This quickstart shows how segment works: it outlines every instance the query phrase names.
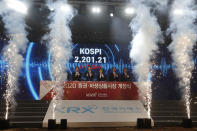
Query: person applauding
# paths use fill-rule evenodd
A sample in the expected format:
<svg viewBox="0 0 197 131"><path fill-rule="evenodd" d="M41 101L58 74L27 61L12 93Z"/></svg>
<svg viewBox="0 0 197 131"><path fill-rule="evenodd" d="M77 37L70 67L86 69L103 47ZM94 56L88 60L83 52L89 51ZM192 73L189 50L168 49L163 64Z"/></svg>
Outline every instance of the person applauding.
<svg viewBox="0 0 197 131"><path fill-rule="evenodd" d="M89 65L88 67L88 71L85 73L86 81L93 81L94 77L94 73L91 71L91 67Z"/></svg>
<svg viewBox="0 0 197 131"><path fill-rule="evenodd" d="M81 81L81 72L80 74L79 69L78 65L75 69L75 72L72 73L72 80L75 81Z"/></svg>
<svg viewBox="0 0 197 131"><path fill-rule="evenodd" d="M99 74L97 78L97 81L105 81L105 79L106 81L105 76L103 72L102 68L99 69Z"/></svg>
<svg viewBox="0 0 197 131"><path fill-rule="evenodd" d="M110 74L109 79L111 81L118 81L119 79L119 77L117 73L116 72L116 68L114 66L112 69L112 73Z"/></svg>
<svg viewBox="0 0 197 131"><path fill-rule="evenodd" d="M130 77L127 71L127 68L124 68L123 70L123 74L121 76L121 81L124 81L122 82L126 81L130 81Z"/></svg>

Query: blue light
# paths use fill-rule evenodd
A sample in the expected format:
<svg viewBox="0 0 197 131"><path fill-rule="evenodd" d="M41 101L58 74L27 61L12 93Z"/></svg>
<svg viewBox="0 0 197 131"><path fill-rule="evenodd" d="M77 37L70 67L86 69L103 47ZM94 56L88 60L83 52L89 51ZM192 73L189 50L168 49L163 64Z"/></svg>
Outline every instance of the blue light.
<svg viewBox="0 0 197 131"><path fill-rule="evenodd" d="M40 81L44 81L43 80L42 74L41 67L38 67L38 72L40 80Z"/></svg>
<svg viewBox="0 0 197 131"><path fill-rule="evenodd" d="M167 64L167 63L165 58L162 58L160 64L161 65L154 65L152 68L155 70L161 70L163 76L166 77L169 70L174 68L173 67L171 64Z"/></svg>
<svg viewBox="0 0 197 131"><path fill-rule="evenodd" d="M102 50L105 54L107 57L108 61L110 61L110 58L106 51L103 49ZM104 66L103 65L107 64L105 63L106 64L101 64L102 69ZM104 68L107 73L108 71L108 69L106 68Z"/></svg>
<svg viewBox="0 0 197 131"><path fill-rule="evenodd" d="M31 52L34 44L35 43L31 42L28 48L26 57L26 61L25 65L26 75L27 81L29 86L28 86L30 91L32 95L35 100L39 100L38 94L36 92L34 88L31 80L29 67L30 59Z"/></svg>
<svg viewBox="0 0 197 131"><path fill-rule="evenodd" d="M106 44L105 43L105 47L107 47L112 55L113 63L114 65L115 63L114 54L113 53L109 46Z"/></svg>
<svg viewBox="0 0 197 131"><path fill-rule="evenodd" d="M52 75L51 68L51 53L50 51L48 58L48 69L51 80L53 81L54 79Z"/></svg>
<svg viewBox="0 0 197 131"><path fill-rule="evenodd" d="M120 51L119 47L115 44L114 45L118 52Z"/></svg>
<svg viewBox="0 0 197 131"><path fill-rule="evenodd" d="M197 65L197 57L195 57L194 60L193 60L195 65Z"/></svg>
<svg viewBox="0 0 197 131"><path fill-rule="evenodd" d="M76 44L72 47L72 51L79 45L77 44Z"/></svg>
<svg viewBox="0 0 197 131"><path fill-rule="evenodd" d="M152 77L152 73L150 72L149 71L147 81L151 81Z"/></svg>

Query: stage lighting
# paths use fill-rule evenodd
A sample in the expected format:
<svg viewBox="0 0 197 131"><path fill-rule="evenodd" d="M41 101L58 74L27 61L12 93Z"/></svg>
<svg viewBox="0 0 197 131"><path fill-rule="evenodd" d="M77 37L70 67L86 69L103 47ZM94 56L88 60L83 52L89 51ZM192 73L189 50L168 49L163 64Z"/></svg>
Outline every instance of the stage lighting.
<svg viewBox="0 0 197 131"><path fill-rule="evenodd" d="M112 13L110 13L110 17L113 17L115 15Z"/></svg>
<svg viewBox="0 0 197 131"><path fill-rule="evenodd" d="M181 9L175 9L173 12L174 15L183 15L184 13L185 12Z"/></svg>
<svg viewBox="0 0 197 131"><path fill-rule="evenodd" d="M137 120L137 125L136 125L138 129L143 129L144 127L144 123L145 119L139 118Z"/></svg>
<svg viewBox="0 0 197 131"><path fill-rule="evenodd" d="M48 122L48 130L52 130L57 129L56 120L54 119L49 119Z"/></svg>
<svg viewBox="0 0 197 131"><path fill-rule="evenodd" d="M54 11L55 9L51 7L49 9L50 11Z"/></svg>
<svg viewBox="0 0 197 131"><path fill-rule="evenodd" d="M101 11L100 7L92 7L92 12L98 14L101 12Z"/></svg>
<svg viewBox="0 0 197 131"><path fill-rule="evenodd" d="M18 0L6 0L6 3L8 7L23 14L26 14L28 9L27 10L27 6L25 4Z"/></svg>
<svg viewBox="0 0 197 131"><path fill-rule="evenodd" d="M71 11L71 7L68 5L63 5L60 7L62 11L69 12Z"/></svg>
<svg viewBox="0 0 197 131"><path fill-rule="evenodd" d="M66 129L67 127L67 119L61 119L60 124L60 129Z"/></svg>
<svg viewBox="0 0 197 131"><path fill-rule="evenodd" d="M147 118L138 118L137 121L137 125L136 125L138 129L148 129L152 128L151 121L151 119Z"/></svg>
<svg viewBox="0 0 197 131"><path fill-rule="evenodd" d="M147 118L146 118L144 122L146 123L144 125L146 129L148 129L152 128L151 121L151 119Z"/></svg>
<svg viewBox="0 0 197 131"><path fill-rule="evenodd" d="M125 13L128 15L133 15L135 12L134 8L129 7L125 9Z"/></svg>
<svg viewBox="0 0 197 131"><path fill-rule="evenodd" d="M182 124L183 127L186 128L192 128L193 124L192 126L192 120L190 119L183 119Z"/></svg>
<svg viewBox="0 0 197 131"><path fill-rule="evenodd" d="M7 129L10 127L9 120L0 120L0 130Z"/></svg>

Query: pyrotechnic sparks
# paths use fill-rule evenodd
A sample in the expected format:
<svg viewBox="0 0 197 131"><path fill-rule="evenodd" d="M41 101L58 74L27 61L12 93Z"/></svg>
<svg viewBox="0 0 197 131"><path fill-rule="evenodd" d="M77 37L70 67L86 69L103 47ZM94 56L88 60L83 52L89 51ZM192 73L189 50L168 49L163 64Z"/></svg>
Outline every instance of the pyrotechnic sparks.
<svg viewBox="0 0 197 131"><path fill-rule="evenodd" d="M192 60L192 50L195 43L196 42L195 31L194 21L196 17L196 12L194 9L195 4L193 0L189 0L185 1L175 0L172 5L172 7L170 17L171 22L170 29L171 33L172 31L172 42L170 46L169 45L169 49L172 53L172 57L174 62L175 67L175 72L177 76L180 80L179 82L179 86L183 92L185 103L187 113L187 117L190 118L190 80L192 77L192 71L194 68L194 63ZM180 10L174 12L174 9L182 9Z"/></svg>
<svg viewBox="0 0 197 131"><path fill-rule="evenodd" d="M53 114L52 118L55 119L56 118L55 115L55 109L57 104L56 100L51 101L53 102Z"/></svg>
<svg viewBox="0 0 197 131"><path fill-rule="evenodd" d="M146 95L147 93L147 101L146 99L147 103L146 101L147 105L147 107L148 111L147 109L148 114L148 118L151 118L151 109L152 95L152 90L151 86L145 89L147 89Z"/></svg>
<svg viewBox="0 0 197 131"><path fill-rule="evenodd" d="M157 43L160 39L161 34L161 30L159 25L157 22L156 18L150 11L150 7L149 7L145 4L143 0L137 1L137 0L133 2L133 3L136 8L136 15L134 19L131 23L130 25L134 35L134 37L131 43L132 47L131 51L130 52L130 57L136 64L134 65L133 72L135 73L138 80L140 84L138 85L139 91L139 96L140 96L147 107L148 117L150 118L151 109L152 93L152 89L151 85L147 85L147 83L148 75L151 70L152 65L151 60L151 58L154 54L154 50L155 52L158 48Z"/></svg>
<svg viewBox="0 0 197 131"><path fill-rule="evenodd" d="M69 23L72 18L74 15L74 11L72 7L66 2L68 1L62 2L64 1L58 1L54 2L48 2L47 5L51 11L50 18L51 22L49 26L50 30L49 34L48 34L44 37L47 37L49 45L48 46L51 53L51 65L52 75L54 76L54 80L59 82L66 81L67 79L66 64L70 58L72 54L71 48L72 46L71 31L69 27ZM64 93L63 88L62 86L57 84L53 89L54 93L53 102L53 110L56 106L56 99L62 99L63 93ZM53 118L55 118L55 114L53 111Z"/></svg>
<svg viewBox="0 0 197 131"><path fill-rule="evenodd" d="M0 2L0 6L1 10L0 9L0 14L4 23L7 34L9 37L8 45L7 46L3 51L3 57L7 64L6 69L7 67L7 81L6 90L4 96L4 97L6 101L6 108L5 119L8 119L9 113L8 115L9 109L9 108L14 109L16 104L15 101L15 95L18 91L18 84L17 82L19 74L21 71L21 69L23 61L23 56L20 54L25 52L27 41L28 43L26 36L27 34L25 30L26 25L25 24L25 17L24 15L19 13L14 10L9 5L13 2L18 2L24 6L22 7L26 6L20 2L16 0L10 1L5 1L5 0ZM7 2L9 2L9 3L7 7Z"/></svg>

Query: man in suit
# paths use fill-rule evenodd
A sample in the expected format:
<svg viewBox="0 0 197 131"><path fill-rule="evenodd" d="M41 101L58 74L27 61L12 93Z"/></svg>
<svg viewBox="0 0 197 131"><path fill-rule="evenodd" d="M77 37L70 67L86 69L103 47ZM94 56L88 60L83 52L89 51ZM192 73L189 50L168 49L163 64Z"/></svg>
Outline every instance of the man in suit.
<svg viewBox="0 0 197 131"><path fill-rule="evenodd" d="M106 79L102 69L101 67L99 70L98 78L97 76L97 81L105 81Z"/></svg>
<svg viewBox="0 0 197 131"><path fill-rule="evenodd" d="M112 69L112 73L110 74L109 79L111 81L118 81L119 79L118 73L116 73L116 68L114 66Z"/></svg>
<svg viewBox="0 0 197 131"><path fill-rule="evenodd" d="M90 66L88 66L88 71L85 73L86 81L93 81L94 77L94 73L92 71Z"/></svg>
<svg viewBox="0 0 197 131"><path fill-rule="evenodd" d="M79 71L79 67L77 66L76 65L75 72L72 73L72 81L81 81L81 73Z"/></svg>
<svg viewBox="0 0 197 131"><path fill-rule="evenodd" d="M130 81L130 77L127 71L127 68L124 68L123 70L123 74L121 76L121 81Z"/></svg>

